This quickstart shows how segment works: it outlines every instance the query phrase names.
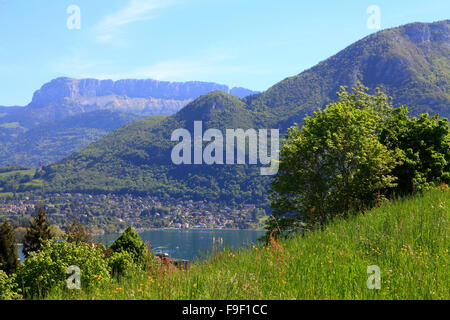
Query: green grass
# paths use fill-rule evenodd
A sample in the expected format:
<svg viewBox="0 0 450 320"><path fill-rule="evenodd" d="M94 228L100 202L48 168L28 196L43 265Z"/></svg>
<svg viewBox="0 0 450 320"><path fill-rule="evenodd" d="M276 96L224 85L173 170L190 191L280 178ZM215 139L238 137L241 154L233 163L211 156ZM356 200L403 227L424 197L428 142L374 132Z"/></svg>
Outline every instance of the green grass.
<svg viewBox="0 0 450 320"><path fill-rule="evenodd" d="M38 188L36 187L42 187L44 185L44 181L41 179L35 179L31 181L24 184L24 186L30 186Z"/></svg>
<svg viewBox="0 0 450 320"><path fill-rule="evenodd" d="M23 169L19 170L13 170L4 172L0 172L0 178L5 178L19 174L23 176L30 175L28 176L32 176L35 174L36 170L34 169Z"/></svg>
<svg viewBox="0 0 450 320"><path fill-rule="evenodd" d="M387 203L366 213L331 222L326 228L268 246L255 247L235 253L227 251L194 266L188 271L173 270L169 273L166 269L154 270L151 274L135 273L132 277L110 282L89 292L77 291L53 292L48 299L243 299L449 299L449 234L450 190L442 188L428 192L423 195L402 199ZM372 264L381 268L381 290L368 290L366 283L368 278L367 269Z"/></svg>

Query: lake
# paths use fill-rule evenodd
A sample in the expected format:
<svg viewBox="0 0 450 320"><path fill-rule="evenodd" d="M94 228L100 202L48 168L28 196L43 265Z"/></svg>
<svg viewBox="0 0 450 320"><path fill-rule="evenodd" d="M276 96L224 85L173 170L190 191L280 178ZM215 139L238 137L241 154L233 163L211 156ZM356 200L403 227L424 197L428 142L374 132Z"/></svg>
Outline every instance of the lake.
<svg viewBox="0 0 450 320"><path fill-rule="evenodd" d="M171 255L173 259L184 259L192 261L198 258L204 257L213 250L213 238L217 239L222 237L223 241L221 248L228 248L232 250L249 246L256 243L259 238L264 235L265 230L211 230L197 229L187 230L189 229L173 230L162 229L158 230L152 230L139 233L144 242L149 241L152 247L153 251L161 251L166 252ZM106 245L111 245L120 234L109 234L95 237L95 240L101 242ZM20 247L19 252L20 260L23 261L23 255Z"/></svg>

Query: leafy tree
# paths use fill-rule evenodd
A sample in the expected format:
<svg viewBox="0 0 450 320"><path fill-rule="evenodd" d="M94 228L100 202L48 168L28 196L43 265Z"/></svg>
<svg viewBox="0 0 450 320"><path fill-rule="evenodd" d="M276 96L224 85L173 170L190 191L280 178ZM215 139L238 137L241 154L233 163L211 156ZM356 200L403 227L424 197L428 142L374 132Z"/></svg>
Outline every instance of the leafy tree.
<svg viewBox="0 0 450 320"><path fill-rule="evenodd" d="M15 229L15 233L16 241L19 243L23 243L25 234L26 234L26 228L24 227L18 227Z"/></svg>
<svg viewBox="0 0 450 320"><path fill-rule="evenodd" d="M332 217L347 214L352 210L359 210L374 204L387 188L394 186L394 177L389 174L395 165L395 154L379 142L376 134L386 117L387 98L370 97L363 87L355 87L353 95L341 94L338 102L330 104L323 110L316 111L313 117L306 117L301 130L298 125L290 128L280 154L280 163L279 172L272 182L270 190L274 217L282 227L278 232L284 233L292 223L286 223L287 220L304 222L310 227L317 224L322 224ZM277 225L277 221L271 220L271 226Z"/></svg>
<svg viewBox="0 0 450 320"><path fill-rule="evenodd" d="M430 118L427 114L422 114L417 118L415 117L411 119L407 116L407 108L401 107L394 110L391 117L384 125L384 127L380 134L380 141L391 150L397 150L401 162L394 169L392 173L398 178L398 185L392 190L396 193L402 195L422 190L437 184L450 182L450 133L448 120L445 118L441 119L436 115Z"/></svg>
<svg viewBox="0 0 450 320"><path fill-rule="evenodd" d="M23 252L26 258L32 252L38 251L41 247L44 241L51 239L52 235L50 226L47 220L46 213L40 205L37 214L33 218L28 228L24 238L23 248Z"/></svg>
<svg viewBox="0 0 450 320"><path fill-rule="evenodd" d="M15 280L16 280L15 274L12 274L8 276L4 271L0 270L0 300L18 300L22 298L20 294L20 290Z"/></svg>
<svg viewBox="0 0 450 320"><path fill-rule="evenodd" d="M63 237L65 233L63 232L59 226L55 225L50 225L50 230L51 238L61 238Z"/></svg>
<svg viewBox="0 0 450 320"><path fill-rule="evenodd" d="M70 242L74 242L78 243L83 242L88 243L92 243L93 239L91 234L85 230L84 226L79 222L75 220L74 220L71 225L67 227L66 232L66 240Z"/></svg>
<svg viewBox="0 0 450 320"><path fill-rule="evenodd" d="M141 264L145 257L146 250L148 250L145 244L142 240L138 233L130 226L125 230L123 234L119 236L111 246L110 248L115 252L119 252L124 251L129 253L133 259L136 264Z"/></svg>
<svg viewBox="0 0 450 320"><path fill-rule="evenodd" d="M55 238L46 242L36 254L31 255L18 267L17 276L17 282L20 288L23 288L23 294L27 299L44 298L52 290L66 290L67 268L70 266L76 266L80 268L81 282L82 289L88 290L94 287L99 286L110 279L108 264L102 253L101 249L85 243L70 243L66 241L59 241Z"/></svg>
<svg viewBox="0 0 450 320"><path fill-rule="evenodd" d="M381 120L379 123L381 124L391 117L391 114L393 109L392 98L386 95L381 89L381 87L376 88L374 95L368 94L369 89L359 82L352 88L351 92L348 91L346 86L342 86L337 94L338 96L338 101L345 105L360 109L368 109L372 110L377 113Z"/></svg>
<svg viewBox="0 0 450 320"><path fill-rule="evenodd" d="M18 254L14 229L8 221L4 221L0 226L0 269L4 271L8 274L15 273L18 263Z"/></svg>

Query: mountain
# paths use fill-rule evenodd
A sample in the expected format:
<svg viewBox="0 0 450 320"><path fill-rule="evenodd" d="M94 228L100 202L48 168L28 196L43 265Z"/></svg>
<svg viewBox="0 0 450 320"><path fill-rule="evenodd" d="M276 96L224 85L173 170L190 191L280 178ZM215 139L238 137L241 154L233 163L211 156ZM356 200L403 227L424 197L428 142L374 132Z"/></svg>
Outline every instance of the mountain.
<svg viewBox="0 0 450 320"><path fill-rule="evenodd" d="M301 122L305 114L310 114L318 106L323 106L335 100L340 86L345 85L351 87L359 81L372 90L383 85L383 91L392 97L396 106L407 105L412 116L422 113L439 114L445 117L450 117L450 20L433 23L414 23L391 29L384 30L368 36L346 48L337 54L296 76L290 77L280 82L261 94L248 97L244 100L249 107L255 111L262 110L271 114L275 120L271 125L285 127L295 122Z"/></svg>
<svg viewBox="0 0 450 320"><path fill-rule="evenodd" d="M136 115L120 112L115 112L108 110L98 110L90 112L76 115L38 125L20 135L14 140L9 142L5 142L0 145L0 163L36 167L53 162L79 150L92 142L97 140L113 130L126 124L142 118Z"/></svg>
<svg viewBox="0 0 450 320"><path fill-rule="evenodd" d="M114 81L108 80L58 78L45 84L34 93L31 103L24 107L0 107L0 165L23 165L36 167L41 163L47 164L58 160L82 148L120 126L146 116L155 115L167 115L174 114L194 99L202 95L215 90L222 90L241 97L257 93L244 88L230 88L226 85L204 82L168 82L152 80L137 80L133 79ZM100 112L106 110L110 112Z"/></svg>
<svg viewBox="0 0 450 320"><path fill-rule="evenodd" d="M215 90L219 90L233 94L241 98L256 92L243 88L229 88L228 86L209 82L168 82L148 79L144 80L130 79L114 81L110 80L57 78L45 84L38 90L34 94L31 102L25 108L0 108L0 112L5 113L0 119L0 123L6 123L19 122L22 127L29 127L44 122L59 119L76 114L105 109L115 111L126 112L145 116L156 115L170 115L175 113L187 104L202 95Z"/></svg>
<svg viewBox="0 0 450 320"><path fill-rule="evenodd" d="M337 99L336 93L341 85L351 86L359 81L373 89L382 85L386 93L394 97L395 105L406 104L410 109L412 115L422 112L438 113L442 116L450 116L449 78L450 72L450 20L433 23L415 23L378 32L359 41L326 60L296 76L285 79L263 93L240 99L223 92L215 91L196 99L174 115L155 122L152 118L140 120L120 128L86 148L54 164L44 168L40 175L45 181L46 191L57 191L139 193L148 193L171 197L205 199L227 203L240 202L264 203L266 199L266 188L270 178L258 175L260 166L250 165L173 165L170 158L171 148L176 144L170 141L171 133L178 128L185 128L192 132L194 120L202 120L204 128L217 128L222 130L230 128L278 128L283 132L295 122L301 122L305 114L310 114L317 108Z"/></svg>
<svg viewBox="0 0 450 320"><path fill-rule="evenodd" d="M170 117L162 118L149 117L124 126L112 132L105 137L59 162L43 169L44 178L50 183L46 189L61 192L68 190L93 193L107 191L122 193L145 193L149 191L160 196L165 196L215 200L224 202L235 199L248 200L256 198L262 202L264 198L265 179L259 176L259 170L255 170L255 166L233 166L225 171L222 165L203 166L173 165L171 159L171 149L175 143L170 141L171 133L178 128L185 128L193 132L193 120L203 120L206 128L217 128L223 131L227 128L249 128L254 127L251 113L243 102L236 97L219 91L215 91L197 99L175 115Z"/></svg>

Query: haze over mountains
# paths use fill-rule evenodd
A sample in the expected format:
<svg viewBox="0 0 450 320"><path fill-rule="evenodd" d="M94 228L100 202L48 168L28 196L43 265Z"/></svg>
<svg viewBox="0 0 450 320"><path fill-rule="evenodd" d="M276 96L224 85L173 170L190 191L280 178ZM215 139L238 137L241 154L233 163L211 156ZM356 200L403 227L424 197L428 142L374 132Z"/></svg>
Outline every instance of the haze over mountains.
<svg viewBox="0 0 450 320"><path fill-rule="evenodd" d="M447 117L450 115L450 20L433 23L415 23L378 32L359 41L326 60L296 76L285 79L264 92L241 99L220 91L211 92L193 101L175 115L164 118L146 118L119 128L86 148L44 169L38 177L45 179L45 190L59 192L91 192L148 193L181 198L205 199L227 203L242 202L264 203L268 178L259 176L259 166L227 165L172 165L170 158L171 147L176 143L170 141L172 131L178 128L192 129L194 120L202 120L204 129L213 128L223 129L240 128L278 128L282 132L296 122L301 122L305 115L337 99L336 93L341 85L352 86L360 81L372 90L379 86L394 99L394 105L408 105L411 115L427 112Z"/></svg>
<svg viewBox="0 0 450 320"><path fill-rule="evenodd" d="M257 93L244 88L230 88L225 85L207 82L171 82L151 80L141 80L131 79L114 81L108 80L57 78L44 85L34 93L32 101L26 107L0 107L0 165L15 164L38 167L41 163L46 164L60 159L80 149L103 136L114 129L143 117L153 115L170 115L175 113L197 97L215 90L220 90L241 97Z"/></svg>

